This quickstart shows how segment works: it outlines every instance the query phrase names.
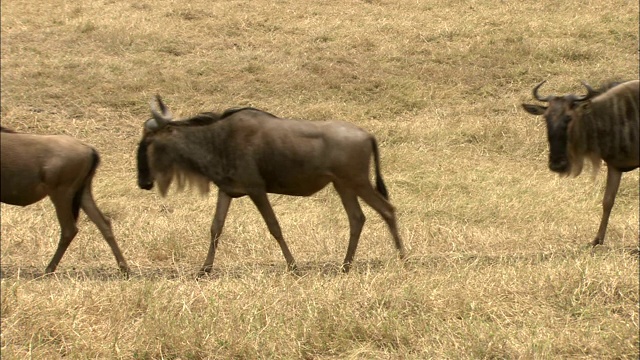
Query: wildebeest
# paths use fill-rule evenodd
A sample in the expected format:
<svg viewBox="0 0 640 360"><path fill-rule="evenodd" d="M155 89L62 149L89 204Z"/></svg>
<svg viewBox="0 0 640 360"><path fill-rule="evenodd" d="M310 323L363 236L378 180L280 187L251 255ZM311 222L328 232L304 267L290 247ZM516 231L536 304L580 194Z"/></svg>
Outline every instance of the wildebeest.
<svg viewBox="0 0 640 360"><path fill-rule="evenodd" d="M591 245L603 244L609 218L619 186L622 173L636 169L640 166L639 121L639 80L634 80L618 84L606 85L598 91L583 82L588 94L581 96L573 95L540 97L537 92L545 80L533 88L533 96L539 101L548 103L548 106L521 104L528 113L535 115L544 115L546 122L550 148L549 159L549 169L560 174L577 176L581 173L585 158L591 160L595 172L603 160L607 165L607 175L606 186L603 202L603 212L598 232Z"/></svg>
<svg viewBox="0 0 640 360"><path fill-rule="evenodd" d="M111 248L120 269L125 273L129 274L129 268L115 240L109 219L104 216L97 206L92 195L92 181L100 160L98 151L74 138L63 135L41 135L21 133L2 127L0 128L1 138L0 164L1 172L1 202L12 205L25 206L35 203L48 196L53 203L61 229L61 235L57 249L45 272L50 273L54 271L66 250L78 231L77 222L81 207L90 219L94 222Z"/></svg>
<svg viewBox="0 0 640 360"><path fill-rule="evenodd" d="M211 272L216 250L232 198L248 196L259 210L272 236L277 240L290 270L294 270L296 265L282 234L281 229L268 199L267 193L309 197L331 182L339 195L350 223L350 238L342 269L348 273L354 257L365 218L358 201L358 196L380 214L387 224L401 257L405 257L405 250L397 229L395 209L388 200L388 195L380 171L378 145L372 135L350 123L335 121L311 121L284 119L254 108L229 109L220 114L208 112L176 121L158 95L151 103L152 118L146 120L138 151L138 186L148 190L157 182L161 195L165 196L174 177L181 189L185 183L195 184L204 192L208 191L209 182L213 182L218 188L217 205L211 229L211 241L208 253L199 275ZM369 182L370 158L374 156L376 189Z"/></svg>

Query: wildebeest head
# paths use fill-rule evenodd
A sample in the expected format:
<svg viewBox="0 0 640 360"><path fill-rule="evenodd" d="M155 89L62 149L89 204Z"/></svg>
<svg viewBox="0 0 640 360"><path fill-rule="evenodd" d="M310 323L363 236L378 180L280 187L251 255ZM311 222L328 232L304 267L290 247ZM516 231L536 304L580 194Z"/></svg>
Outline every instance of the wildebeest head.
<svg viewBox="0 0 640 360"><path fill-rule="evenodd" d="M159 96L156 96L154 100L150 103L152 115L152 118L148 119L144 124L143 136L139 144L137 155L138 177L138 185L141 189L150 190L153 188L155 179L153 174L149 165L149 148L155 134L161 131L172 121L173 117L168 109Z"/></svg>
<svg viewBox="0 0 640 360"><path fill-rule="evenodd" d="M202 170L194 159L201 158L200 147L197 142L193 142L193 137L185 138L184 134L186 128L193 128L195 132L199 132L202 127L208 125L221 119L225 115L209 112L202 113L184 120L174 120L172 114L158 95L150 103L152 116L144 124L143 135L138 147L137 159L138 173L138 186L143 189L151 190L156 183L161 195L165 196L172 182L176 180L178 190L182 190L187 184L197 187L203 195L209 191L209 180L202 175ZM234 112L229 110L229 114Z"/></svg>
<svg viewBox="0 0 640 360"><path fill-rule="evenodd" d="M582 82L588 91L586 95L580 96L572 94L561 96L550 95L543 98L538 93L539 88L547 81L545 80L534 87L533 91L533 95L537 100L547 103L548 106L537 105L533 104L522 104L524 110L533 115L543 115L546 122L549 146L549 166L550 170L562 174L570 174L572 170L571 167L572 163L568 149L570 129L574 122L574 119L579 118L584 112L589 111L590 100L601 93L595 90L586 83Z"/></svg>

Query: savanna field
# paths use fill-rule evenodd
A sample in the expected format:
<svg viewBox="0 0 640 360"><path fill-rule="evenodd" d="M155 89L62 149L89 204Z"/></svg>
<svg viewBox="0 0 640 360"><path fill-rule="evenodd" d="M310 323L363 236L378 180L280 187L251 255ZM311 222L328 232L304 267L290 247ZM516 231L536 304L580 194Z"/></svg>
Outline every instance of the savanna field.
<svg viewBox="0 0 640 360"><path fill-rule="evenodd" d="M130 278L121 277L111 251L93 223L81 213L78 233L53 275L42 276L57 246L60 228L49 199L24 208L1 204L1 357L10 359L638 359L639 350L639 171L624 174L603 247L590 248L600 220L606 165L593 175L589 164L578 178L562 178L547 169L548 149L544 119L526 114L520 103L537 103L530 94L534 85L547 78L540 94L584 94L581 79L596 87L607 80L638 79L638 1L366 1L167 1L163 0L39 1L14 0L1 2L1 125L22 132L71 135L98 148L102 160L92 187L97 204L111 220L118 243L133 271ZM340 273L349 235L349 223L338 196L331 186L308 198L270 195L271 203L300 270L298 276L288 273L283 255L254 205L245 197L232 202L211 276L195 280L207 252L217 192L171 191L167 197L136 187L136 150L153 95L159 94L177 117L249 105L283 117L315 120L339 119L352 122L374 134L379 142L382 170L409 258L400 262L385 222L368 205L362 206L367 218L351 273Z"/></svg>

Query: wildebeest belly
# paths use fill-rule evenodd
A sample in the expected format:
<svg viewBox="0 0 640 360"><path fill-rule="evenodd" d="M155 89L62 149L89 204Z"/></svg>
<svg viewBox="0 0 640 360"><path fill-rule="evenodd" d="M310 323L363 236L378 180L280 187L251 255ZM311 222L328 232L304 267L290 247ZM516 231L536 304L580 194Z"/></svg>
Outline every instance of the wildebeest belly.
<svg viewBox="0 0 640 360"><path fill-rule="evenodd" d="M626 172L631 171L639 167L640 167L640 162L638 158L639 157L636 150L636 154L630 156L622 157L615 157L611 158L603 159L608 166L615 168L622 172Z"/></svg>
<svg viewBox="0 0 640 360"><path fill-rule="evenodd" d="M326 186L329 182L333 180L333 176L326 174L316 174L312 175L286 171L276 172L268 171L256 176L247 176L247 173L236 173L223 176L213 180L217 187L232 197L241 197L252 193L263 192L286 195L301 196L309 196L317 192Z"/></svg>
<svg viewBox="0 0 640 360"><path fill-rule="evenodd" d="M640 166L634 166L632 167L622 167L617 169L621 171L622 172L628 172L636 169Z"/></svg>
<svg viewBox="0 0 640 360"><path fill-rule="evenodd" d="M46 185L39 180L38 178L30 176L32 174L25 174L3 166L1 171L1 180L0 187L1 189L0 202L12 205L25 206L32 204L41 200L47 195L46 190Z"/></svg>
<svg viewBox="0 0 640 360"><path fill-rule="evenodd" d="M255 163L255 167L261 182L268 193L301 196L309 196L322 189L334 178L330 168L331 158L321 138L307 139L296 146L291 143L284 142L277 145L273 142L270 150L263 150Z"/></svg>
<svg viewBox="0 0 640 360"><path fill-rule="evenodd" d="M297 196L310 196L322 189L332 180L331 176L318 174L313 175L303 174L280 174L277 176L272 176L265 179L265 184L266 192L277 194Z"/></svg>

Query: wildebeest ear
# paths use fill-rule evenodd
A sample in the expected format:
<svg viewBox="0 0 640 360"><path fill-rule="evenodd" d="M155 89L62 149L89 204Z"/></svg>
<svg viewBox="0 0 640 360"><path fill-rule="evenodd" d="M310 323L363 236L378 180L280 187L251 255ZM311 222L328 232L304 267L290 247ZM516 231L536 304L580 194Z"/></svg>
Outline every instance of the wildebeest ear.
<svg viewBox="0 0 640 360"><path fill-rule="evenodd" d="M524 110L531 114L536 115L543 115L548 107L538 105L530 104L523 104L525 103L521 104Z"/></svg>
<svg viewBox="0 0 640 360"><path fill-rule="evenodd" d="M172 121L172 115L165 104L163 102L160 96L156 95L154 99L150 102L151 112L157 126L154 126L154 130L164 127L167 124Z"/></svg>

